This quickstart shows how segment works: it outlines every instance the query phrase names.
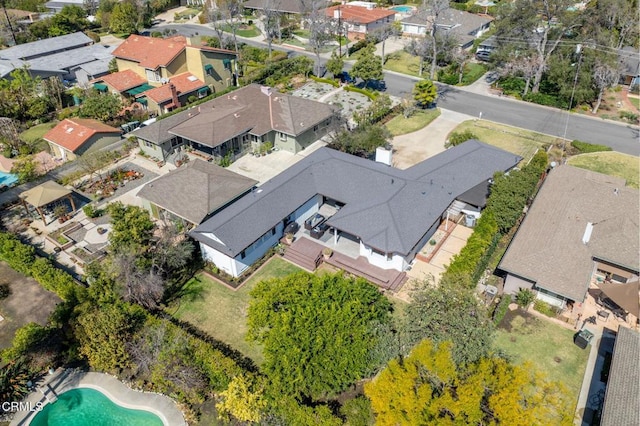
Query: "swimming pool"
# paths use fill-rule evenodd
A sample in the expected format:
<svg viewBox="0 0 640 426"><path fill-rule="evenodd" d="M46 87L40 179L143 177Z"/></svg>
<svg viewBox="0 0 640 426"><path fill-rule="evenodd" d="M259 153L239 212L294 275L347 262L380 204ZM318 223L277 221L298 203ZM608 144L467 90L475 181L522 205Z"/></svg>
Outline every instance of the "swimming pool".
<svg viewBox="0 0 640 426"><path fill-rule="evenodd" d="M162 420L157 416L149 411L128 409L117 405L102 393L96 390L87 388L76 388L60 394L55 403L47 404L33 419L30 423L31 426L90 426L95 425L116 426L120 425L135 426L163 426Z"/></svg>
<svg viewBox="0 0 640 426"><path fill-rule="evenodd" d="M11 186L18 181L18 176L14 174L4 172L0 171L0 186L4 185L7 186Z"/></svg>
<svg viewBox="0 0 640 426"><path fill-rule="evenodd" d="M403 13L410 13L413 11L413 7L409 6L395 6L388 9Z"/></svg>

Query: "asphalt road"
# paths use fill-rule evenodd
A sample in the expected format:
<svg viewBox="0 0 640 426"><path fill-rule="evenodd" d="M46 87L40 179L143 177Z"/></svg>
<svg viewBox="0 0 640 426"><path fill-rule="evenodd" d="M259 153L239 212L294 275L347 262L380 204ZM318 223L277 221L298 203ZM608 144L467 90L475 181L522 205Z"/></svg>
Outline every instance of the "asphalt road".
<svg viewBox="0 0 640 426"><path fill-rule="evenodd" d="M541 106L511 99L472 93L456 87L438 84L439 92L438 106L445 109L478 117L482 114L482 118L500 123L560 137L566 136L570 140L577 140L610 146L613 150L640 157L640 128L627 125L571 114L567 125L567 112L559 109ZM388 94L401 97L410 92L419 78L385 72L385 80ZM165 25L181 34L189 36L198 35L215 35L214 30L204 25L186 24ZM315 60L313 53L272 45L272 49L289 52L292 56L305 55ZM259 41L238 38L252 46L263 47L267 44ZM349 70L353 64L345 63L345 70Z"/></svg>

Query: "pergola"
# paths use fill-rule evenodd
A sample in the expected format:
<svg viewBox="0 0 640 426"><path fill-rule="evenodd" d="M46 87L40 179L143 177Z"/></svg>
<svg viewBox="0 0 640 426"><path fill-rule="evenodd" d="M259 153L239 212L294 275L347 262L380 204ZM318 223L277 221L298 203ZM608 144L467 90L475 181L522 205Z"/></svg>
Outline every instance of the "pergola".
<svg viewBox="0 0 640 426"><path fill-rule="evenodd" d="M25 209L29 212L27 204L32 205L40 215L45 225L46 225L46 221L43 208L52 203L63 198L68 198L74 212L76 209L72 196L72 190L66 188L52 180L43 183L33 188L23 192L19 196Z"/></svg>

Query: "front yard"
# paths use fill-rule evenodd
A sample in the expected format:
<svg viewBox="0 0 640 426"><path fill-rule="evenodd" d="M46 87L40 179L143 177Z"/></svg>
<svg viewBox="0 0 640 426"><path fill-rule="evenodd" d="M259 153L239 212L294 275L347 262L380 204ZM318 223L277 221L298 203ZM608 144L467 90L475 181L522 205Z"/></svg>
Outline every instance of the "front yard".
<svg viewBox="0 0 640 426"><path fill-rule="evenodd" d="M391 132L392 136L397 136L414 132L427 126L441 114L440 109L436 108L431 109L417 110L409 118L405 118L401 113L385 124L388 130Z"/></svg>
<svg viewBox="0 0 640 426"><path fill-rule="evenodd" d="M573 343L574 331L520 311L509 311L497 329L495 341L495 347L511 357L513 361L518 364L529 362L550 379L565 384L575 403L577 403L589 354L589 350L582 350Z"/></svg>
<svg viewBox="0 0 640 426"><path fill-rule="evenodd" d="M479 140L486 143L521 156L527 161L532 157L537 149L543 149L553 144L559 144L561 139L523 129L481 120L468 120L457 126L453 131L458 132L469 130L476 135Z"/></svg>
<svg viewBox="0 0 640 426"><path fill-rule="evenodd" d="M620 177L626 179L628 186L635 188L640 188L640 164L637 157L616 152L597 152L578 155L573 157L568 160L568 164L577 167L609 175Z"/></svg>
<svg viewBox="0 0 640 426"><path fill-rule="evenodd" d="M216 339L228 344L253 360L256 364L260 364L263 359L260 347L245 340L247 330L246 317L250 298L249 293L259 281L283 276L302 270L290 263L277 257L273 257L258 271L235 292L202 272L186 283L183 289L184 296L177 302L168 308L169 313L180 320L187 321Z"/></svg>

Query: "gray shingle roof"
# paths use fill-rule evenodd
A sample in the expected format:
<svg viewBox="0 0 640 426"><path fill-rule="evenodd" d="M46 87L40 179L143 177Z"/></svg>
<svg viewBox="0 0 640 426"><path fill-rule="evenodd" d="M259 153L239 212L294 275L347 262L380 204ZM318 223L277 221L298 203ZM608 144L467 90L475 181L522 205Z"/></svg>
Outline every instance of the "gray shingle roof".
<svg viewBox="0 0 640 426"><path fill-rule="evenodd" d="M27 61L31 68L39 70L68 70L79 65L100 61L106 61L107 65L113 56L111 54L112 48L108 48L104 46L97 44L69 50L33 59Z"/></svg>
<svg viewBox="0 0 640 426"><path fill-rule="evenodd" d="M254 187L258 182L210 163L197 159L188 164L150 182L143 187L137 195L195 224L199 224L210 214L231 202Z"/></svg>
<svg viewBox="0 0 640 426"><path fill-rule="evenodd" d="M370 246L388 253L408 254L456 197L491 177L495 171L511 169L521 158L473 139L405 170L401 170L326 148L320 149L262 185L255 191L214 216L192 231L191 236L232 257L238 254L262 235L318 193L344 203L344 207L328 220L328 224L358 237ZM213 234L220 243L209 236Z"/></svg>
<svg viewBox="0 0 640 426"><path fill-rule="evenodd" d="M270 9L286 13L300 14L304 13L305 9L302 0L249 0L243 3L243 7L247 9L255 9L260 10L265 8L265 6Z"/></svg>
<svg viewBox="0 0 640 426"><path fill-rule="evenodd" d="M601 421L601 426L636 426L640 424L640 332L620 326L616 339L606 392Z"/></svg>
<svg viewBox="0 0 640 426"><path fill-rule="evenodd" d="M160 144L175 137L176 136L168 132L173 128L185 120L183 113L178 113L158 120L147 126L135 130L132 134L133 135L139 138L156 144Z"/></svg>
<svg viewBox="0 0 640 426"><path fill-rule="evenodd" d="M262 92L261 85L252 84L220 97L216 98L188 111L180 113L184 121L170 130L169 132L205 145L214 147L233 137L248 131L252 134L260 136L273 130L295 136L300 134L317 124L331 117L333 113L331 106L323 103L279 93L272 89L271 97Z"/></svg>
<svg viewBox="0 0 640 426"><path fill-rule="evenodd" d="M583 301L590 280L594 257L637 271L639 267L639 222L640 200L638 190L624 186L625 180L573 167L568 165L563 165L550 172L521 226L499 265L500 269L535 282L537 286L577 301ZM583 244L582 239L588 222L594 224L591 238L587 244Z"/></svg>
<svg viewBox="0 0 640 426"><path fill-rule="evenodd" d="M463 46L475 38L472 34L478 31L479 29L493 20L492 18L450 8L440 14L437 21L437 26L450 27L447 31L455 35ZM427 26L429 12L420 12L401 21L401 22L410 24Z"/></svg>
<svg viewBox="0 0 640 426"><path fill-rule="evenodd" d="M77 32L71 34L40 40L11 47L0 51L0 59L20 59L27 60L53 52L72 49L93 43L92 39L81 32Z"/></svg>

